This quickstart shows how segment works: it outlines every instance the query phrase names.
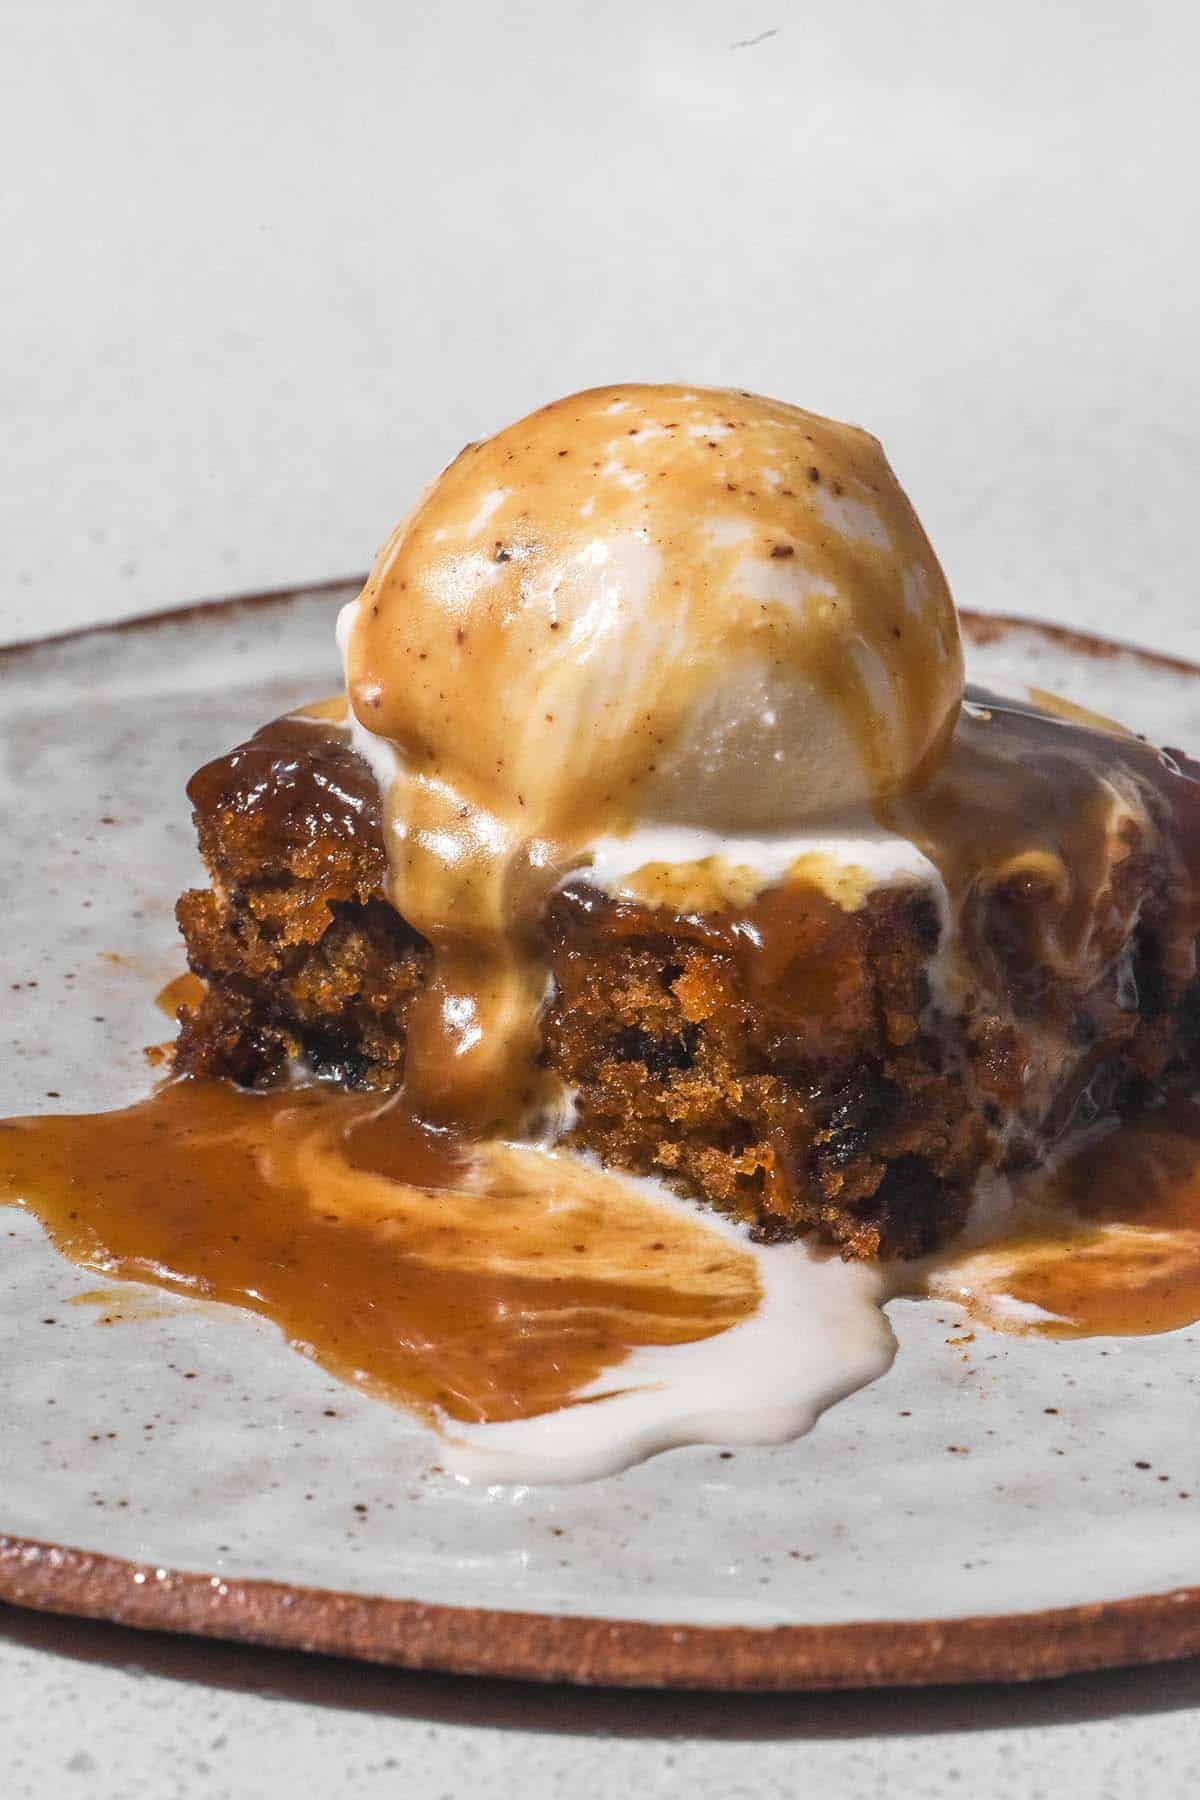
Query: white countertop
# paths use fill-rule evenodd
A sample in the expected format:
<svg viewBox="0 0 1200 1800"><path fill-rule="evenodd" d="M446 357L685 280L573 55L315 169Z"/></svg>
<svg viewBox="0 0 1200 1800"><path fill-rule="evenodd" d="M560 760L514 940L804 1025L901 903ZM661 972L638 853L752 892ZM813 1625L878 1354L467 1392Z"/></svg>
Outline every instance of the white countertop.
<svg viewBox="0 0 1200 1800"><path fill-rule="evenodd" d="M352 1664L138 1635L13 1612L1 1616L0 1707L6 1800L319 1800L757 1800L1057 1800L1070 1794L1105 1800L1186 1800L1200 1785L1200 1668L1193 1662L1144 1675L1110 1674L1021 1687L823 1696L710 1697L570 1690L409 1675Z"/></svg>
<svg viewBox="0 0 1200 1800"><path fill-rule="evenodd" d="M7 451L0 503L0 641L208 598L358 571L429 475L465 441L572 387L625 378L701 380L772 392L877 430L924 519L962 604L1047 617L1200 659L1200 585L1194 519L1200 462L1200 251L1194 87L1200 13L1188 3L863 0L852 6L527 0L504 5L216 0L202 9L9 0L0 27L16 79L0 113L9 255L0 287L0 399ZM399 1795L845 1795L1185 1795L1200 1784L1200 1666L1115 1675L1026 1690L755 1701L581 1694L425 1678L122 1633L0 1611L0 1731L5 1799Z"/></svg>

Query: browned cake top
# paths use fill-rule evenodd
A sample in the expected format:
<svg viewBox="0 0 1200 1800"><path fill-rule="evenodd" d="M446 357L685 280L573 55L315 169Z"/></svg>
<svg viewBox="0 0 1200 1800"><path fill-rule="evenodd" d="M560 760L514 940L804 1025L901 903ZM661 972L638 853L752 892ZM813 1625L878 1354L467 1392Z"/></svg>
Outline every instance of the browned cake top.
<svg viewBox="0 0 1200 1800"><path fill-rule="evenodd" d="M266 834L293 843L298 835L327 835L346 843L367 838L382 845L380 792L369 768L353 750L346 730L303 715L291 715L271 721L244 744L198 769L189 782L186 790L201 822L226 809L255 820Z"/></svg>

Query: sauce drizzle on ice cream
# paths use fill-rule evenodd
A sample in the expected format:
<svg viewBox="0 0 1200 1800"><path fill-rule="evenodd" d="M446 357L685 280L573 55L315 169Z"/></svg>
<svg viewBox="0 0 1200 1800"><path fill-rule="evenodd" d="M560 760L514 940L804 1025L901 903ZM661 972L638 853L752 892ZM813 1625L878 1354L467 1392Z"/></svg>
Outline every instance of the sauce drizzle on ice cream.
<svg viewBox="0 0 1200 1800"><path fill-rule="evenodd" d="M636 384L595 390L555 403L460 453L386 545L342 632L357 746L371 758L387 798L390 899L433 948L431 976L410 1023L409 1094L421 1115L478 1129L521 1129L552 1098L536 1072L537 1025L547 986L535 934L543 898L598 839L649 820L730 831L781 830L836 807L863 803L903 786L944 747L962 696L962 661L954 606L935 555L878 442L866 432L745 392Z"/></svg>

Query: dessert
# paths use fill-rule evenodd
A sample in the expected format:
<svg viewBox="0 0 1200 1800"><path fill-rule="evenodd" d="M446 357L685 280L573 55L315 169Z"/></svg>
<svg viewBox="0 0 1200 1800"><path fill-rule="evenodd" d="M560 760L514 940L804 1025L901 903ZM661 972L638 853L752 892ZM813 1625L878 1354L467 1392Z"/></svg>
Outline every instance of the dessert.
<svg viewBox="0 0 1200 1800"><path fill-rule="evenodd" d="M167 991L180 1024L171 1079L124 1112L0 1121L0 1196L33 1208L64 1255L89 1269L259 1311L323 1368L415 1413L442 1435L437 1454L458 1473L487 1480L582 1479L681 1443L779 1443L888 1367L896 1345L882 1305L903 1295L948 1297L1000 1328L1052 1333L1167 1330L1200 1314L1200 981L1200 767L1046 693L1008 699L966 685L955 609L935 555L873 437L740 391L633 386L569 397L460 454L398 529L338 626L346 694L305 706L201 766L188 784L209 884L184 893L177 910L192 973Z"/></svg>
<svg viewBox="0 0 1200 1800"><path fill-rule="evenodd" d="M1032 1167L1075 1129L1196 1078L1200 788L1182 766L1100 719L966 692L953 602L933 553L874 438L790 407L733 392L631 386L573 396L462 452L393 537L341 628L349 701L275 723L197 773L189 789L213 886L184 895L178 917L206 997L182 1017L179 1068L268 1087L299 1065L355 1086L400 1090L420 1117L479 1134L553 1138L712 1204L770 1240L814 1232L852 1257L916 1257L935 1249L962 1224L981 1171Z"/></svg>

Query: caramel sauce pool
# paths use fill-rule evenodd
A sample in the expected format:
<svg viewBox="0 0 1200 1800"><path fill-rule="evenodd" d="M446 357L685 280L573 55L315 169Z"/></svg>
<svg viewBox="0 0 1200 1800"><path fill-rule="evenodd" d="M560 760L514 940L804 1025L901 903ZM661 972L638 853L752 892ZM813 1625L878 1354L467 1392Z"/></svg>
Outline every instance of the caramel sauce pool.
<svg viewBox="0 0 1200 1800"><path fill-rule="evenodd" d="M1200 1103L1178 1100L1091 1138L1051 1170L1028 1179L1018 1197L1017 1221L996 1243L939 1259L923 1291L961 1303L986 1323L1055 1338L1146 1335L1184 1327L1200 1319ZM1049 1316L1019 1318L1002 1302L1016 1300Z"/></svg>
<svg viewBox="0 0 1200 1800"><path fill-rule="evenodd" d="M546 1152L496 1142L470 1150L409 1120L392 1102L317 1086L254 1094L224 1083L184 1079L167 1083L128 1110L99 1115L49 1116L0 1122L0 1197L35 1214L62 1255L107 1279L147 1283L195 1298L240 1306L273 1320L289 1342L335 1375L427 1417L483 1422L529 1417L567 1404L607 1370L620 1388L619 1364L634 1347L692 1342L726 1330L754 1313L762 1293L753 1256L706 1228L656 1205L630 1183Z"/></svg>

